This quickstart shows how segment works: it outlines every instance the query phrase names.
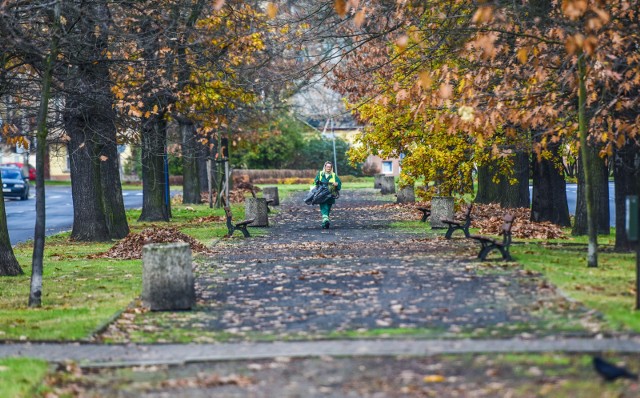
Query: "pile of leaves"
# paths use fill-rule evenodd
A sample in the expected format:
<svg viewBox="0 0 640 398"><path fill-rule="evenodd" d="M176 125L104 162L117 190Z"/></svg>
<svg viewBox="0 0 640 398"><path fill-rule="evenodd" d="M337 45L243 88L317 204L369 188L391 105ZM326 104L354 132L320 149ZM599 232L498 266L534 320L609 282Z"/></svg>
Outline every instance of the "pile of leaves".
<svg viewBox="0 0 640 398"><path fill-rule="evenodd" d="M229 195L231 203L243 203L246 196L251 195L251 191L254 194L262 190L258 187L253 185L253 184L245 182L240 182L231 190ZM177 194L171 197L171 203L175 205L183 203L183 197L181 194ZM209 199L209 195L208 191L202 191L201 194L201 203L208 203ZM217 194L215 190L212 195L214 201Z"/></svg>
<svg viewBox="0 0 640 398"><path fill-rule="evenodd" d="M134 259L142 259L142 249L144 245L152 243L166 243L181 242L188 243L194 253L211 254L211 250L195 239L187 235L172 227L158 228L147 228L138 233L131 233L111 248L107 252L90 256L90 258Z"/></svg>
<svg viewBox="0 0 640 398"><path fill-rule="evenodd" d="M213 223L218 222L223 222L227 219L223 216L206 216L204 217L199 217L194 219L189 222L193 224Z"/></svg>
<svg viewBox="0 0 640 398"><path fill-rule="evenodd" d="M262 189L248 182L241 182L236 184L229 194L229 198L231 203L242 203L245 201L245 197L254 195ZM201 195L203 203L208 203L209 197L208 192L203 192ZM213 195L214 199L217 193L214 191Z"/></svg>
<svg viewBox="0 0 640 398"><path fill-rule="evenodd" d="M530 220L531 212L530 208L513 208L505 209L496 204L474 204L472 212L472 227L479 228L481 234L486 234L497 235L501 233L502 229L504 215L508 213L514 215L515 219L512 229L512 236L516 238L541 239L565 239L566 237L560 227L550 222L534 222ZM464 219L464 209L457 214L456 218L460 219Z"/></svg>

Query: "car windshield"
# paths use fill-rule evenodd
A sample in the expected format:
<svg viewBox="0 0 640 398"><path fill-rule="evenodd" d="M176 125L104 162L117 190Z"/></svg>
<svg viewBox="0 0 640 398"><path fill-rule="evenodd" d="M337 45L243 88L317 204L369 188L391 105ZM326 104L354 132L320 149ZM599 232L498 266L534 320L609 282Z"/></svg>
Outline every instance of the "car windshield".
<svg viewBox="0 0 640 398"><path fill-rule="evenodd" d="M3 180L6 179L21 179L21 172L18 170L2 169L1 174Z"/></svg>

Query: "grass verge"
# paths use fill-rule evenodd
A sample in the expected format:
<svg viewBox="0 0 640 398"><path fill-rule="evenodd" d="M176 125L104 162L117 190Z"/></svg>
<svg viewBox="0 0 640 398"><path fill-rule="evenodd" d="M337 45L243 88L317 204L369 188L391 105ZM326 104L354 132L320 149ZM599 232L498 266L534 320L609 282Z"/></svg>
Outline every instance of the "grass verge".
<svg viewBox="0 0 640 398"><path fill-rule="evenodd" d="M42 383L42 378L46 375L48 368L47 362L40 360L25 358L9 358L5 359L0 359L0 397L13 398L26 398L34 396L38 388Z"/></svg>
<svg viewBox="0 0 640 398"><path fill-rule="evenodd" d="M634 310L635 298L635 255L631 253L617 253L606 247L599 254L599 268L588 268L586 264L587 247L571 239L569 241L550 246L533 243L512 246L512 252L517 261L527 269L541 273L552 283L568 296L603 314L609 326L614 330L640 332L640 313Z"/></svg>
<svg viewBox="0 0 640 398"><path fill-rule="evenodd" d="M0 277L0 289L2 296L0 303L0 340L87 340L96 329L125 307L141 293L141 260L89 259L90 255L107 251L116 242L98 243L72 242L69 238L69 233L48 237L45 245L42 308L31 308L27 306L30 281L32 247L30 243L17 245L14 252L26 275L14 277ZM224 215L223 209L209 209L207 205L174 205L172 209L172 221L168 223L135 222L140 214L140 210L131 210L127 213L132 234L140 231L144 228L154 226L167 226L174 227L208 245L225 235L227 231L224 221L206 222L196 220L203 217ZM234 218L241 219L244 215L244 206L233 206Z"/></svg>

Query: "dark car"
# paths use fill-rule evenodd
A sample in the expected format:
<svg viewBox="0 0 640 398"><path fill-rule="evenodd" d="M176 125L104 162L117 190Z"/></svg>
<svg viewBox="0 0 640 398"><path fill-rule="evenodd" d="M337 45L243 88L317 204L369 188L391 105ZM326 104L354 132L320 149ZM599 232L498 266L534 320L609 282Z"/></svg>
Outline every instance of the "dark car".
<svg viewBox="0 0 640 398"><path fill-rule="evenodd" d="M29 196L29 187L28 179L23 178L21 169L14 167L2 167L1 169L2 186L4 197L17 197L21 200L27 200Z"/></svg>
<svg viewBox="0 0 640 398"><path fill-rule="evenodd" d="M34 181L35 181L36 176L35 175L36 173L36 169L30 164L28 164L28 176L29 180ZM0 164L1 167L10 167L14 166L23 169L23 163L15 162L6 162L8 163L4 163Z"/></svg>

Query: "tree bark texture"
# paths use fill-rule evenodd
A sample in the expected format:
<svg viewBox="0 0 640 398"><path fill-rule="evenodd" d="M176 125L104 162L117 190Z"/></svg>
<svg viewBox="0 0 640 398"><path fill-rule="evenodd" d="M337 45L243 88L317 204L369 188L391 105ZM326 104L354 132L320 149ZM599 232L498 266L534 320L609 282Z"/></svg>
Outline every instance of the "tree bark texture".
<svg viewBox="0 0 640 398"><path fill-rule="evenodd" d="M6 213L3 194L0 190L0 267L0 276L14 276L23 274L23 271L18 262L14 254L10 241L6 219ZM2 181L0 177L0 186Z"/></svg>
<svg viewBox="0 0 640 398"><path fill-rule="evenodd" d="M595 166L592 158L592 152L587 144L588 130L588 118L586 112L586 102L587 98L586 85L586 63L585 59L586 55L583 53L578 56L578 118L580 145L580 149L582 157L585 186L585 200L587 212L588 238L587 267L597 267L598 263L597 256L598 247L597 236L597 221L594 189L594 185L596 178L596 174L593 169Z"/></svg>
<svg viewBox="0 0 640 398"><path fill-rule="evenodd" d="M502 193L499 204L504 208L530 208L529 177L530 166L529 157L529 153L522 151L517 151L513 156L513 174L512 178L516 179L516 184L511 184L506 176L500 179L500 190Z"/></svg>
<svg viewBox="0 0 640 398"><path fill-rule="evenodd" d="M196 142L196 158L199 182L202 191L208 189L208 182L207 161L211 156L208 149L208 146L199 142Z"/></svg>
<svg viewBox="0 0 640 398"><path fill-rule="evenodd" d="M626 197L630 195L637 195L640 188L638 182L640 179L640 159L639 148L633 143L628 143L616 151L614 158L614 167L615 201L616 216L615 249L619 251L628 251L634 249L638 243L629 241L627 236L625 227L626 208Z"/></svg>
<svg viewBox="0 0 640 398"><path fill-rule="evenodd" d="M500 180L497 184L494 180L494 178L498 172L496 165L492 163L478 166L477 181L478 179L478 189L474 202L482 204L497 203L506 208L529 207L529 165L528 154L520 151L514 155L513 161L514 163L513 176L499 176ZM511 185L508 178L516 178L516 184Z"/></svg>
<svg viewBox="0 0 640 398"><path fill-rule="evenodd" d="M494 173L492 165L488 164L486 165L479 165L477 173L477 182L478 184L476 196L474 202L480 204L499 203L500 199L499 197L498 186L493 180Z"/></svg>
<svg viewBox="0 0 640 398"><path fill-rule="evenodd" d="M65 122L65 128L70 137L68 148L70 159L70 167L72 187L72 198L74 210L73 226L71 236L72 240L83 241L105 241L110 239L103 206L102 183L100 173L99 150L95 141L95 131L93 131L93 124L87 125L86 113L79 111L80 103L73 98L67 98L64 118Z"/></svg>
<svg viewBox="0 0 640 398"><path fill-rule="evenodd" d="M40 307L42 302L42 293L44 246L46 225L44 173L45 169L46 141L48 133L47 120L54 68L59 51L61 12L61 2L57 0L54 6L54 16L49 53L45 60L41 81L42 87L36 123L36 137L37 141L36 156L36 219L34 231L34 239L29 297L28 302L29 307Z"/></svg>
<svg viewBox="0 0 640 398"><path fill-rule="evenodd" d="M129 228L126 215L120 177L119 162L119 158L117 150L116 133L115 127L110 121L103 131L109 135L105 140L101 148L100 176L102 185L103 201L105 218L110 237L113 239L121 239L125 237L129 234Z"/></svg>
<svg viewBox="0 0 640 398"><path fill-rule="evenodd" d="M588 234L588 227L585 192L585 183L582 158L580 154L578 157L577 174L577 186L576 207L574 220L574 224L572 230L572 235L577 236L583 236Z"/></svg>
<svg viewBox="0 0 640 398"><path fill-rule="evenodd" d="M141 215L138 221L169 221L169 203L166 203L165 195L166 183L165 163L166 143L166 122L162 114L157 114L143 120L143 124L141 137L142 145L142 159L143 199L143 206Z"/></svg>
<svg viewBox="0 0 640 398"><path fill-rule="evenodd" d="M568 206L566 191L566 183L561 166L561 158L558 145L547 147L551 154L551 159L543 158L539 161L533 159L533 182L532 203L531 220L537 222L548 221L560 226L570 227L570 216Z"/></svg>
<svg viewBox="0 0 640 398"><path fill-rule="evenodd" d="M587 150L588 154L588 163L593 176L592 181L591 194L593 195L594 207L594 222L597 234L610 234L610 216L609 195L608 168L605 163L604 159L600 158L598 154L598 149L589 146ZM586 199L586 178L584 172L584 165L580 154L578 161L578 180L577 201L574 226L571 233L576 236L584 235L588 234L587 202Z"/></svg>
<svg viewBox="0 0 640 398"><path fill-rule="evenodd" d="M185 120L179 119L179 129L181 134L182 144L183 185L183 203L190 204L197 204L201 203L201 188L199 178L198 164L197 159L198 145L195 127L192 122Z"/></svg>

